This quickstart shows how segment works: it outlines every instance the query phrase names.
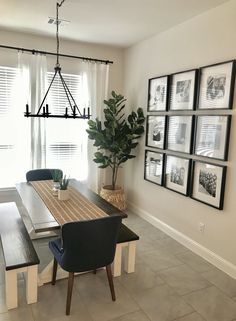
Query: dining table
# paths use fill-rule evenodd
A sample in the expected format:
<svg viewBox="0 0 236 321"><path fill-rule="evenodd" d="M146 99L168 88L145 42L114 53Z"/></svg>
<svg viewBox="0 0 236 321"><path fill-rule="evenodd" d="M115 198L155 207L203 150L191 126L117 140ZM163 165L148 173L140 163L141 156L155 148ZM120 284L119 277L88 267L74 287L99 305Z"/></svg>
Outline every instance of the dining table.
<svg viewBox="0 0 236 321"><path fill-rule="evenodd" d="M70 196L68 201L60 201L53 191L53 180L23 182L16 184L16 188L19 195L31 221L32 227L36 236L46 232L55 232L59 234L61 226L67 222L93 219L107 216L108 215L120 215L122 219L127 217L127 214L115 207L89 188L83 183L75 179L70 179L68 190ZM38 274L38 285L40 286L51 281L53 264L53 260ZM57 279L65 278L67 275L64 270L60 269L58 271Z"/></svg>

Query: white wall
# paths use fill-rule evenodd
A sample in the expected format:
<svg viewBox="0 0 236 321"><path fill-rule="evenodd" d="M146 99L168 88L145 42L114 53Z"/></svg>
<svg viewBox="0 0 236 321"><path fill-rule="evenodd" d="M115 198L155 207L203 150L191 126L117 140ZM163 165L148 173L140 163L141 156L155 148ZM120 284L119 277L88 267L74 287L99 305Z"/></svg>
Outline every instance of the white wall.
<svg viewBox="0 0 236 321"><path fill-rule="evenodd" d="M123 89L123 50L119 48L115 47L69 41L61 39L60 42L60 52L64 54L95 58L114 61L114 64L110 65L110 91L115 89L117 91L122 93ZM5 45L46 51L55 52L56 50L56 38L33 35L2 30L0 30L0 44ZM17 66L17 51L0 48L0 65L11 66ZM76 65L79 60L67 58L60 58L61 65L64 72L72 73L76 73ZM49 67L53 70L57 58L53 56L47 56Z"/></svg>
<svg viewBox="0 0 236 321"><path fill-rule="evenodd" d="M224 210L220 211L198 202L148 182L143 179L145 139L142 139L137 158L127 163L125 170L125 185L130 206L140 214L145 216L155 223L168 231L178 239L188 241L188 245L208 258L212 255L220 266L236 277L236 204L235 200L236 194L236 121L235 117L236 100L235 98L232 123L227 177L226 182ZM132 108L140 106L146 110L147 100L148 79L154 77L228 60L236 58L236 21L235 17L236 7L236 1L234 0L198 16L167 31L155 36L127 49L125 55L125 93ZM207 225L203 235L198 231L199 221Z"/></svg>

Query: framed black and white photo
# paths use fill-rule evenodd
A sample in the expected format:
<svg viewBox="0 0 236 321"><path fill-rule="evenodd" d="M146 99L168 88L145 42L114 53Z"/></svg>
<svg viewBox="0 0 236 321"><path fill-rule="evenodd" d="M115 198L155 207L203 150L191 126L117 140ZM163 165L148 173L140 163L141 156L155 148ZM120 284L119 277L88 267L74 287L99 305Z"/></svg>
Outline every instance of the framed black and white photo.
<svg viewBox="0 0 236 321"><path fill-rule="evenodd" d="M197 116L196 124L195 143L194 153L197 155L207 157L213 158L227 161L229 142L230 125L231 115L205 115L203 116Z"/></svg>
<svg viewBox="0 0 236 321"><path fill-rule="evenodd" d="M147 116L147 122L146 141L146 145L150 147L161 148L159 149L164 149L165 145L165 140L166 116Z"/></svg>
<svg viewBox="0 0 236 321"><path fill-rule="evenodd" d="M148 109L147 107L148 112L159 111L166 111L167 107L167 100L168 88L169 76L161 76L163 77L158 77L150 79L149 78L148 89Z"/></svg>
<svg viewBox="0 0 236 321"><path fill-rule="evenodd" d="M192 182L191 191L191 198L214 207L218 209L223 209L224 194L226 174L226 166L215 165L198 161L194 161L193 164Z"/></svg>
<svg viewBox="0 0 236 321"><path fill-rule="evenodd" d="M189 191L189 187L190 165L190 160L185 158L170 155L166 155L165 172L165 179L164 183L165 187L169 189L187 196Z"/></svg>
<svg viewBox="0 0 236 321"><path fill-rule="evenodd" d="M168 118L167 145L167 149L170 150L187 153L191 153L192 143L192 137L193 117L195 116L169 116Z"/></svg>
<svg viewBox="0 0 236 321"><path fill-rule="evenodd" d="M163 153L155 152L149 150L145 150L145 162L144 175L144 179L151 182L159 185L163 185L163 181L164 161L164 155Z"/></svg>
<svg viewBox="0 0 236 321"><path fill-rule="evenodd" d="M174 74L172 75L171 76L170 95L169 110L193 110L195 106L196 95L197 77L197 70L195 69L191 70Z"/></svg>
<svg viewBox="0 0 236 321"><path fill-rule="evenodd" d="M228 109L232 108L233 98L234 85L235 81L235 61L230 61L200 68L199 96L198 99L198 109Z"/></svg>

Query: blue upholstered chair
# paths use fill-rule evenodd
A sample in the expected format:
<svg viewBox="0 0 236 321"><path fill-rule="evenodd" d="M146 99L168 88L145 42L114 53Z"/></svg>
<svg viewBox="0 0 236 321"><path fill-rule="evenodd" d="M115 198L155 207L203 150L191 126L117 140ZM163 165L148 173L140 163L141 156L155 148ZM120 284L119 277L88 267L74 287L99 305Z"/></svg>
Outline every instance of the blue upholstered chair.
<svg viewBox="0 0 236 321"><path fill-rule="evenodd" d="M46 180L50 180L54 177L52 177L52 173L55 169L34 169L35 170L31 170L26 173L26 178L27 182L32 181ZM61 177L63 176L63 172L59 169L56 169L57 170L61 172Z"/></svg>
<svg viewBox="0 0 236 321"><path fill-rule="evenodd" d="M92 220L71 222L63 225L62 228L61 238L49 242L49 246L54 256L54 260L52 281L52 285L55 285L57 269L58 264L65 270L69 272L66 311L66 315L70 315L70 310L72 293L74 277L74 273L79 272L92 271L105 266L110 288L112 299L115 302L115 294L111 269L111 264L114 259L118 234L121 222L121 216L115 215Z"/></svg>

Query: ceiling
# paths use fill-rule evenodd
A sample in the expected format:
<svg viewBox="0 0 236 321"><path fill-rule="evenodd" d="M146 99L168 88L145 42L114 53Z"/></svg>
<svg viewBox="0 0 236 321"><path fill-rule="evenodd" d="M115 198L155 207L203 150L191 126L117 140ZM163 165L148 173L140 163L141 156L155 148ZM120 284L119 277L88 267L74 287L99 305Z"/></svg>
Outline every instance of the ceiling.
<svg viewBox="0 0 236 321"><path fill-rule="evenodd" d="M67 39L125 47L130 46L148 37L166 30L191 18L224 3L229 0L66 0L60 9L59 14L59 18L69 20L71 24L60 27L60 36ZM56 5L56 0L0 0L0 29L7 29L42 35L52 36L55 35L55 25L48 25L48 17L55 17Z"/></svg>

